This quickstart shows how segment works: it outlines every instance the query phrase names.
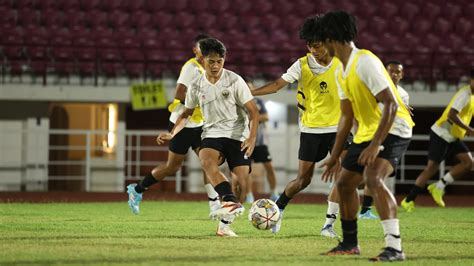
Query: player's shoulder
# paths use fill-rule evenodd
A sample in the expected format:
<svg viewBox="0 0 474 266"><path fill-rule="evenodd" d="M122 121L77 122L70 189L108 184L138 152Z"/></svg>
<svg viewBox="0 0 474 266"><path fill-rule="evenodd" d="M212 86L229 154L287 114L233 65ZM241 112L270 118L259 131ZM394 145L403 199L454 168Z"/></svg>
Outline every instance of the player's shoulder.
<svg viewBox="0 0 474 266"><path fill-rule="evenodd" d="M228 86L231 86L243 83L245 83L245 80L238 74L230 70L224 68L223 70L222 77L225 82Z"/></svg>

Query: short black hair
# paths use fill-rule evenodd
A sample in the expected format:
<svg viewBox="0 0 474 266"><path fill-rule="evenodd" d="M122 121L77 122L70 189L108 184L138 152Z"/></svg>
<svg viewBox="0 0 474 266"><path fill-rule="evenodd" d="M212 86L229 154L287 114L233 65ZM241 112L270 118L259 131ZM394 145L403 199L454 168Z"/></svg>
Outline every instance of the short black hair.
<svg viewBox="0 0 474 266"><path fill-rule="evenodd" d="M320 21L322 17L323 16L318 14L313 16L306 18L299 32L299 36L301 40L303 40L309 45L313 43L322 40L318 40L317 35L317 34L320 29Z"/></svg>
<svg viewBox="0 0 474 266"><path fill-rule="evenodd" d="M399 65L403 66L403 65L400 61L396 60L390 60L386 62L385 66L388 67L388 66L393 64L394 65Z"/></svg>
<svg viewBox="0 0 474 266"><path fill-rule="evenodd" d="M220 41L214 38L207 38L199 41L199 46L204 57L214 53L218 54L221 57L225 57L226 51L224 44Z"/></svg>
<svg viewBox="0 0 474 266"><path fill-rule="evenodd" d="M354 40L357 35L357 31L356 20L354 16L344 11L334 11L326 13L321 19L320 24L320 29L317 34L317 41L323 41L327 40L341 42L350 42Z"/></svg>

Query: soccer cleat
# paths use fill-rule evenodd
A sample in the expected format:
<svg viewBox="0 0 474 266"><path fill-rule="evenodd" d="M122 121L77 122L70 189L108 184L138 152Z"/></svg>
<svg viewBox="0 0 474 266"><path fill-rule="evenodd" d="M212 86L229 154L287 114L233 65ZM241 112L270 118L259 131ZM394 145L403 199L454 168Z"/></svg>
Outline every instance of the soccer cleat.
<svg viewBox="0 0 474 266"><path fill-rule="evenodd" d="M214 217L213 214L213 213L219 209L221 205L219 200L215 200L211 201L210 199L209 203L210 211L209 215L210 219L214 220L218 217Z"/></svg>
<svg viewBox="0 0 474 266"><path fill-rule="evenodd" d="M322 254L325 255L331 256L335 255L360 255L360 250L358 246L347 246L345 245L341 242L339 242L338 246L325 253Z"/></svg>
<svg viewBox="0 0 474 266"><path fill-rule="evenodd" d="M139 205L142 200L142 193L137 193L135 190L135 188L137 184L131 184L127 186L127 192L129 197L128 204L133 214L139 214Z"/></svg>
<svg viewBox="0 0 474 266"><path fill-rule="evenodd" d="M217 236L224 237L238 237L238 235L234 232L233 231L230 227L230 226L226 225L228 226L222 226L224 227L218 226L218 228L216 234Z"/></svg>
<svg viewBox="0 0 474 266"><path fill-rule="evenodd" d="M277 201L280 195L277 193L272 193L270 196L270 200L271 200L275 202Z"/></svg>
<svg viewBox="0 0 474 266"><path fill-rule="evenodd" d="M333 238L338 238L338 236L333 227L331 224L328 224L322 228L321 231L321 236L323 236Z"/></svg>
<svg viewBox="0 0 474 266"><path fill-rule="evenodd" d="M430 184L427 188L433 199L440 207L445 207L445 204L443 200L444 190L440 189L436 186L436 183Z"/></svg>
<svg viewBox="0 0 474 266"><path fill-rule="evenodd" d="M405 253L404 255L403 251L399 251L395 249L390 247L386 247L386 249L385 247L382 253L381 252L378 256L368 259L371 261L380 261L387 262L400 261L404 261L405 259Z"/></svg>
<svg viewBox="0 0 474 266"><path fill-rule="evenodd" d="M364 213L359 214L358 218L360 219L364 219L371 220L378 219L379 217L372 213L370 209L368 210Z"/></svg>
<svg viewBox="0 0 474 266"><path fill-rule="evenodd" d="M280 209L280 215L278 220L276 224L273 226L271 228L272 233L274 234L278 233L281 229L281 226L283 214L284 210Z"/></svg>
<svg viewBox="0 0 474 266"><path fill-rule="evenodd" d="M403 209L407 212L413 212L415 208L415 204L414 201L407 202L406 199L407 198L404 198L401 203L402 204L400 204Z"/></svg>
<svg viewBox="0 0 474 266"><path fill-rule="evenodd" d="M246 195L245 202L246 203L253 203L254 201L254 197L253 193L249 193Z"/></svg>
<svg viewBox="0 0 474 266"><path fill-rule="evenodd" d="M214 219L220 219L231 216L238 216L244 213L245 209L243 205L239 203L231 202L222 202L220 206L217 210L213 211L211 211L210 216Z"/></svg>

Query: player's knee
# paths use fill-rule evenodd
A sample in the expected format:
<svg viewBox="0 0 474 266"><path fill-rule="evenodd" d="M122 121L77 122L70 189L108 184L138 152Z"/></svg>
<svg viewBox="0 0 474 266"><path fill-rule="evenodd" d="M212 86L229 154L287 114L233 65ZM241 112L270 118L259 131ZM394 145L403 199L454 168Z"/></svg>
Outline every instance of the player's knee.
<svg viewBox="0 0 474 266"><path fill-rule="evenodd" d="M216 170L217 168L216 162L208 158L202 158L201 161L201 165L204 170L206 173L215 168Z"/></svg>
<svg viewBox="0 0 474 266"><path fill-rule="evenodd" d="M383 183L381 179L379 178L368 178L366 181L367 188L370 190L378 188L383 186Z"/></svg>
<svg viewBox="0 0 474 266"><path fill-rule="evenodd" d="M460 163L462 168L464 172L468 172L469 171L472 169L473 163L472 158L467 158L469 159L462 160Z"/></svg>

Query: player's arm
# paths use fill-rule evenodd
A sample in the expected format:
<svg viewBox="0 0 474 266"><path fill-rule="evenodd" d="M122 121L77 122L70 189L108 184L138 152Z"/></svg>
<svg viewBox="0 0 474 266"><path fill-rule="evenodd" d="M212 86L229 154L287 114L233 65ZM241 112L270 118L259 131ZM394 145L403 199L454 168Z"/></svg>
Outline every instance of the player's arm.
<svg viewBox="0 0 474 266"><path fill-rule="evenodd" d="M323 173L321 178L324 182L331 181L339 171L338 166L339 158L343 150L344 145L351 130L353 124L354 116L351 102L347 99L342 99L340 103L341 112L341 116L338 125L335 143L331 152L330 158L323 163L320 167L326 167Z"/></svg>
<svg viewBox="0 0 474 266"><path fill-rule="evenodd" d="M281 89L289 84L289 83L282 78L280 78L259 88L252 90L252 95L256 96L261 95L265 95L275 93Z"/></svg>
<svg viewBox="0 0 474 266"><path fill-rule="evenodd" d="M381 149L381 145L387 136L393 124L396 114L398 107L398 105L389 87L387 87L381 91L375 96L378 102L383 104L382 116L377 129L372 140L369 145L361 153L357 162L361 165L365 165L370 166L372 165Z"/></svg>
<svg viewBox="0 0 474 266"><path fill-rule="evenodd" d="M250 123L250 134L248 138L242 142L241 149L242 150L243 150L247 149L245 153L248 158L252 155L255 146L256 140L257 130L259 122L259 113L258 109L254 100L251 100L247 102L244 105L249 115Z"/></svg>
<svg viewBox="0 0 474 266"><path fill-rule="evenodd" d="M448 114L448 120L467 131L467 135L472 136L474 135L474 129L468 125L465 124L459 116L459 111L453 108L451 108Z"/></svg>
<svg viewBox="0 0 474 266"><path fill-rule="evenodd" d="M172 130L168 133L160 133L156 140L157 144L160 145L164 143L165 141L169 141L170 140L176 135L184 128L189 117L193 113L194 109L190 109L186 108L184 112L178 117L176 122Z"/></svg>
<svg viewBox="0 0 474 266"><path fill-rule="evenodd" d="M187 87L184 84L178 83L175 90L175 99L179 100L180 102L184 104L186 96Z"/></svg>

